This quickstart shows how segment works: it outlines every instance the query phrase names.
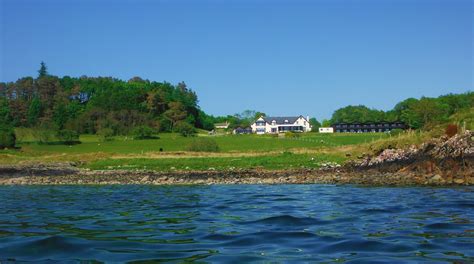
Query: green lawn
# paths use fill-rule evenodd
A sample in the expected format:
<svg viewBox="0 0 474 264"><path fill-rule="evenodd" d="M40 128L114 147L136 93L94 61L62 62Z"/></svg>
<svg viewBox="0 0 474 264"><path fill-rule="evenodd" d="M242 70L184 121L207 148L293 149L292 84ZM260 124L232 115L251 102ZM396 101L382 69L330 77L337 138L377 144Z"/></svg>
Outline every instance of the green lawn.
<svg viewBox="0 0 474 264"><path fill-rule="evenodd" d="M273 169L304 168L312 168L319 167L322 162L335 162L340 164L346 159L345 150L335 150L337 146L356 145L370 142L389 137L389 135L376 133L364 134L324 134L312 133L302 134L297 138L284 138L265 135L234 135L210 136L201 133L198 137L211 137L215 139L220 149L219 153L177 153L186 151L188 144L196 138L187 138L173 133L164 133L159 135L160 139L140 140L134 140L129 137L119 136L108 142L100 142L95 135L80 135L81 144L70 146L58 144L40 144L23 139L23 143L19 142L20 150L0 150L0 164L13 164L26 163L30 164L64 162L80 162L81 166L92 169L148 169L161 171L180 170L205 170L214 169L219 170L256 168ZM161 147L164 153L157 154Z"/></svg>
<svg viewBox="0 0 474 264"><path fill-rule="evenodd" d="M346 158L339 155L319 154L294 154L290 152L285 152L278 155L270 155L250 157L207 157L185 158L168 158L152 159L148 158L120 159L104 159L86 164L85 167L96 170L109 170L120 169L133 170L140 169L162 171L172 171L176 170L180 171L191 170L214 170L251 169L261 168L272 170L288 169L309 168L318 168L324 162L332 162L341 164Z"/></svg>
<svg viewBox="0 0 474 264"><path fill-rule="evenodd" d="M221 152L257 152L280 151L286 151L294 149L317 149L323 147L331 147L364 143L387 137L385 134L323 134L309 133L303 135L299 138L278 138L269 136L255 135L233 135L217 136L213 137L218 143ZM116 137L114 140L106 142L100 142L96 136L90 135L82 135L80 139L82 143L74 146L56 145L42 145L35 143L24 143L19 145L26 151L31 152L54 153L72 153L76 154L96 152L100 152L120 154L138 154L148 152L157 152L161 148L166 152L186 151L186 146L194 139L183 137L177 134L165 133L167 134L160 134L160 139L140 140L133 140L128 137Z"/></svg>

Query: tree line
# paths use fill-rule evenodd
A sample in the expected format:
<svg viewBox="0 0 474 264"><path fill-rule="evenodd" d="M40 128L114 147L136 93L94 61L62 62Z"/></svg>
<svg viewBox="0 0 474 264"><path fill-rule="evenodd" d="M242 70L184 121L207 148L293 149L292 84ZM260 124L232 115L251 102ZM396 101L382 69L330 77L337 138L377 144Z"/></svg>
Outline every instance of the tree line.
<svg viewBox="0 0 474 264"><path fill-rule="evenodd" d="M335 111L328 123L332 124L337 123L354 123L377 122L385 121L390 122L397 121L401 121L411 128L416 129L428 128L434 125L448 121L449 117L454 114L464 110L471 111L474 106L474 92L468 92L460 94L449 94L440 96L436 98L423 97L419 99L414 98L410 98L396 104L394 108L388 111L373 109L363 105L351 106L346 106Z"/></svg>
<svg viewBox="0 0 474 264"><path fill-rule="evenodd" d="M212 131L215 123L229 122L231 129L238 127L248 127L257 118L266 113L248 110L239 114L217 117L207 114L199 108L197 94L183 82L174 85L170 83L145 80L139 77L134 77L127 81L109 77L91 77L83 76L78 78L66 76L60 77L49 74L46 65L42 62L37 76L20 78L16 82L0 83L0 141L15 141L13 128L18 127L33 128L38 134L42 131L55 131L57 137L62 138L66 141L74 140L80 134L97 134L105 137L115 135L128 135L132 133L138 133L142 139L158 132L178 132L186 136L194 134L198 128ZM313 117L310 121L315 132L319 127L341 122L350 123L359 122L402 121L412 128L418 129L447 120L449 116L456 112L474 107L474 92L468 92L461 94L450 94L434 98L422 97L421 99L409 98L397 104L392 110L384 111L369 108L363 105L343 107L335 111L330 120L324 120L320 123Z"/></svg>
<svg viewBox="0 0 474 264"><path fill-rule="evenodd" d="M208 116L199 108L197 95L183 82L173 85L167 82L155 82L136 77L126 81L108 77L90 77L84 76L77 78L67 76L61 77L50 75L45 64L41 63L37 78L27 77L19 79L15 82L0 83L0 116L2 123L15 127L76 131L78 133L86 133L95 134L105 129L116 135L128 135L135 127L146 126L152 128L157 132L168 131L182 131L191 130L195 128L212 129L214 120L212 116Z"/></svg>

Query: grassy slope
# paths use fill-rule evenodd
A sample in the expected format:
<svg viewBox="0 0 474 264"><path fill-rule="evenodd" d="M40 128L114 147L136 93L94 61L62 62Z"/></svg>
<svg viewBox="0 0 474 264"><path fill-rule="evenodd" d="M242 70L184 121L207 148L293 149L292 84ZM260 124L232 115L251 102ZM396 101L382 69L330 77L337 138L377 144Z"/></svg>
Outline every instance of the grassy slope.
<svg viewBox="0 0 474 264"><path fill-rule="evenodd" d="M213 137L217 142L220 148L221 152L257 152L280 151L286 151L294 149L318 149L324 147L331 147L363 143L387 137L386 135L380 134L334 134L330 135L312 134L306 134L299 138L276 138L268 136L248 135L230 135ZM116 137L115 140L107 142L99 142L97 136L87 135L82 135L80 139L82 143L74 146L54 145L41 145L34 143L24 143L20 145L24 151L29 152L58 153L68 153L75 154L96 152L100 152L120 154L143 153L157 151L161 148L167 152L186 151L186 146L194 139L180 136L176 134L161 134L160 139L140 140L135 140L125 137Z"/></svg>
<svg viewBox="0 0 474 264"><path fill-rule="evenodd" d="M99 142L97 137L89 135L81 136L82 144L72 146L56 145L40 145L33 142L20 143L21 151L0 151L0 164L43 163L73 161L82 163L86 167L93 169L132 169L179 170L225 169L240 168L256 168L277 169L311 167L318 167L321 162L336 162L341 163L346 159L344 151L335 151L335 148L367 143L389 137L383 134L319 134L307 133L298 138L277 138L269 136L245 135L231 135L214 137L218 143L221 150L219 153L194 153L186 152L186 147L193 138L185 138L176 134L161 134L160 139L148 140L134 140L124 137L118 137L109 142ZM159 148L164 148L164 152L158 152ZM26 137L22 141L29 141Z"/></svg>
<svg viewBox="0 0 474 264"><path fill-rule="evenodd" d="M0 164L30 164L72 161L81 163L85 167L93 169L151 169L163 171L175 170L190 170L248 168L282 169L291 168L312 168L317 167L323 162L333 162L342 163L348 159L366 153L374 153L389 147L394 148L403 148L413 145L418 145L433 137L437 137L443 134L446 124L442 124L431 128L429 132L409 132L391 137L385 134L374 133L362 134L326 134L308 133L299 138L277 138L269 136L247 135L214 136L221 150L219 153L194 153L186 152L186 147L193 138L185 138L176 134L160 134L160 139L150 140L132 140L126 137L117 137L111 142L99 142L97 136L87 135L82 135L80 139L83 143L75 146L53 145L41 145L34 143L27 129L19 129L21 151L7 150L0 150ZM474 129L474 107L459 112L451 117L446 123L456 123L467 129ZM206 132L198 136L207 137ZM159 148L163 148L164 152L159 152Z"/></svg>

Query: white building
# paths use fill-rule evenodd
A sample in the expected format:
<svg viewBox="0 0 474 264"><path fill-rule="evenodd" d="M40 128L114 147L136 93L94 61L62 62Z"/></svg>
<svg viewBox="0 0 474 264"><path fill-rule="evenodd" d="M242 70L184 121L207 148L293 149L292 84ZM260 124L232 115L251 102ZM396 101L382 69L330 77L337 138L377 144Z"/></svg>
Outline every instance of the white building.
<svg viewBox="0 0 474 264"><path fill-rule="evenodd" d="M227 121L224 123L218 123L214 124L214 127L217 129L227 129L229 127L229 123Z"/></svg>
<svg viewBox="0 0 474 264"><path fill-rule="evenodd" d="M296 116L294 117L261 117L256 120L251 126L253 133L260 134L272 134L288 132L290 131L295 132L307 132L311 131L311 126L309 123L309 117Z"/></svg>
<svg viewBox="0 0 474 264"><path fill-rule="evenodd" d="M319 129L319 133L334 133L334 128L332 127L320 127Z"/></svg>

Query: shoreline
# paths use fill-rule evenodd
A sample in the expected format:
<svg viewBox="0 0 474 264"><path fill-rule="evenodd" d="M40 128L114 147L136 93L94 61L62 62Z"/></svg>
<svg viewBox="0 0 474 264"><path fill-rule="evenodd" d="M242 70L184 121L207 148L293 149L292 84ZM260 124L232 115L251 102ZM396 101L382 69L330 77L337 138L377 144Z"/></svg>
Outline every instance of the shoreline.
<svg viewBox="0 0 474 264"><path fill-rule="evenodd" d="M219 171L208 170L204 171L182 171L164 172L140 170L131 171L127 170L94 170L82 169L66 164L23 166L0 166L0 185L94 185L115 184L184 185L235 184L349 184L375 186L435 186L474 185L474 171L471 166L463 170L458 170L454 172L450 170L432 170L433 162L429 161L420 161L409 165L393 164L365 168L350 166L339 168L315 169L273 170L250 169ZM469 163L473 163L474 159L470 159Z"/></svg>
<svg viewBox="0 0 474 264"><path fill-rule="evenodd" d="M145 170L93 170L77 168L74 163L23 165L0 165L0 185L43 185L66 184L147 184L160 185L183 184L352 184L378 186L396 186L419 185L441 186L462 185L474 185L474 132L466 131L464 134L434 139L419 146L406 149L398 149L386 148L375 156L368 155L352 161L341 167L326 167L315 169L289 169L279 170L257 169L237 169L218 171L214 170L174 171L165 172Z"/></svg>

